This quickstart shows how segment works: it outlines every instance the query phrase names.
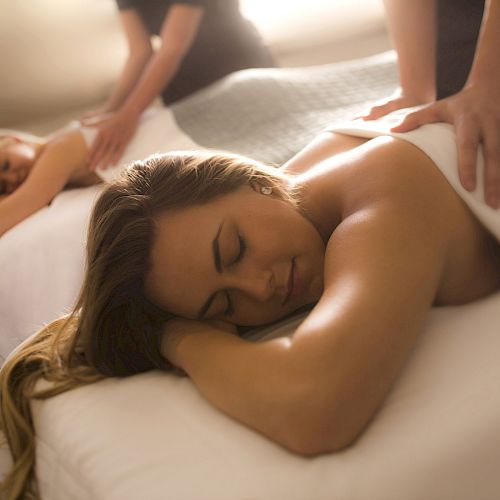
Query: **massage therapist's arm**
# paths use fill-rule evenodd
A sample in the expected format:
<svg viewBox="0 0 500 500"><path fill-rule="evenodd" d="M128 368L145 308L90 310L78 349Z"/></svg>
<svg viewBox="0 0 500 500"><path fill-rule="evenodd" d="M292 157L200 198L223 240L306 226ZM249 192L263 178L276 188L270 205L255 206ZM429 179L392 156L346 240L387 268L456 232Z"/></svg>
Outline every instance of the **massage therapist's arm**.
<svg viewBox="0 0 500 500"><path fill-rule="evenodd" d="M185 55L191 46L196 36L204 12L201 7L179 4L174 4L169 10L162 27L160 35L162 41L160 49L149 59L139 79L119 109L110 116L97 123L99 130L89 153L89 167L92 171L99 166L106 168L110 164L116 164L134 133L141 113L146 109L168 84L175 75ZM84 125L91 126L91 122L83 121Z"/></svg>
<svg viewBox="0 0 500 500"><path fill-rule="evenodd" d="M395 132L407 132L427 123L436 122L447 122L454 125L457 138L459 175L462 185L470 191L475 189L477 181L476 163L478 146L482 143L484 156L484 197L487 204L494 208L500 208L500 68L498 55L500 50L500 0L486 0L484 14L474 59L466 84L460 92L429 105L420 110L408 114L400 124L391 129Z"/></svg>
<svg viewBox="0 0 500 500"><path fill-rule="evenodd" d="M119 79L114 88L107 102L101 110L86 113L83 117L84 120L96 116L116 111L121 106L133 89L139 80L145 67L153 54L153 50L149 33L146 28L139 14L133 9L126 9L120 12L120 19L123 30L126 36L128 47L128 56Z"/></svg>
<svg viewBox="0 0 500 500"><path fill-rule="evenodd" d="M373 106L362 118L373 120L398 109L416 106L434 101L436 96L436 42L437 38L436 27L436 0L420 0L415 2L404 0L384 0L387 27L398 57L397 59L400 87L394 94Z"/></svg>
<svg viewBox="0 0 500 500"><path fill-rule="evenodd" d="M230 333L193 321L177 320L167 327L163 340L163 354L188 374L203 395L215 406L232 417L291 450L308 456L338 450L352 443L366 426L384 399L412 348L435 296L443 269L444 252L445 215L431 216L425 205L432 205L433 190L419 198L409 196L410 188L401 191L401 203L384 202L346 218L336 230L329 241L325 258L325 291L320 301L291 338L283 338L257 343L250 343Z"/></svg>
<svg viewBox="0 0 500 500"><path fill-rule="evenodd" d="M48 204L64 187L75 170L83 166L87 150L83 137L79 131L75 130L63 134L49 142L40 157L36 162L27 178L21 186L11 194L0 200L0 236L26 218Z"/></svg>

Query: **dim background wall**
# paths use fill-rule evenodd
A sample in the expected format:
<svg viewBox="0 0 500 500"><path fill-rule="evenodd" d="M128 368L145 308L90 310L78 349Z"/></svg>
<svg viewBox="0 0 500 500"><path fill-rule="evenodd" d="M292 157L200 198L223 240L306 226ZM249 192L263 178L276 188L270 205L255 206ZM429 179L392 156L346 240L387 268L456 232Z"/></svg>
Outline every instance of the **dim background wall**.
<svg viewBox="0 0 500 500"><path fill-rule="evenodd" d="M84 110L96 108L105 99L118 75L126 56L126 45L121 31L114 0L0 0L0 127L24 129L36 133L45 134L81 115ZM326 63L374 54L389 49L390 45L385 28L383 10L380 0L283 0L240 0L243 12L254 20L281 66L302 66Z"/></svg>

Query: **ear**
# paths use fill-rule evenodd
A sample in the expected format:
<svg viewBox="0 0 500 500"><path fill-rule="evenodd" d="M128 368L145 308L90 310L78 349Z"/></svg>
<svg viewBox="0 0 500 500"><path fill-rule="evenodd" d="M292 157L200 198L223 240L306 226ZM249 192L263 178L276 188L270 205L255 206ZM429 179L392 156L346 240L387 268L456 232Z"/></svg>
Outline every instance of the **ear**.
<svg viewBox="0 0 500 500"><path fill-rule="evenodd" d="M260 193L261 185L258 181L250 181L250 186L255 192Z"/></svg>
<svg viewBox="0 0 500 500"><path fill-rule="evenodd" d="M257 181L253 181L249 183L253 190L259 194L266 195L271 195L274 189L270 186L268 186Z"/></svg>

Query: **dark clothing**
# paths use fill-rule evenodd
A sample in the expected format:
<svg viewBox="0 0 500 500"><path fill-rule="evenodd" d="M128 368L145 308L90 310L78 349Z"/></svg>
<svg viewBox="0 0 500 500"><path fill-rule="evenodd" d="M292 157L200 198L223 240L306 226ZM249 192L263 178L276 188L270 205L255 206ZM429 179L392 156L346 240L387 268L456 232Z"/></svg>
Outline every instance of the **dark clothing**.
<svg viewBox="0 0 500 500"><path fill-rule="evenodd" d="M437 0L437 56L436 60L437 68L437 98L440 99L459 92L466 82L472 65L484 10L484 0Z"/></svg>
<svg viewBox="0 0 500 500"><path fill-rule="evenodd" d="M184 97L234 71L247 68L275 66L272 56L263 43L254 26L240 14L238 0L116 0L120 10L132 8L138 12L150 34L158 35L171 6L175 4L186 4L203 7L204 11L203 17L192 45L183 60L177 73L162 93L163 103L169 104Z"/></svg>

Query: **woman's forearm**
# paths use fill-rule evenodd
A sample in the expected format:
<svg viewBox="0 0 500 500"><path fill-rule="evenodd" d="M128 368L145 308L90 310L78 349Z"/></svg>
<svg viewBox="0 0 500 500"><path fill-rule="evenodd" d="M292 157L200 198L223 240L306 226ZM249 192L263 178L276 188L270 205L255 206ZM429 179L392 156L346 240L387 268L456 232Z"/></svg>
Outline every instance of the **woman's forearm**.
<svg viewBox="0 0 500 500"><path fill-rule="evenodd" d="M153 101L169 83L175 75L186 53L192 45L204 12L201 8L184 5L174 5L170 10L162 28L161 37L162 43L161 47L148 62L137 84L123 105L122 109L125 114L140 115Z"/></svg>
<svg viewBox="0 0 500 500"><path fill-rule="evenodd" d="M123 104L134 88L139 80L144 69L151 58L153 53L152 50L130 54L127 60L120 77L111 94L105 106L105 111L108 112L116 111Z"/></svg>
<svg viewBox="0 0 500 500"><path fill-rule="evenodd" d="M132 91L128 96L122 106L122 110L126 113L131 113L138 116L147 108L175 76L182 58L179 54L172 50L165 48L152 56L145 67L142 75Z"/></svg>
<svg viewBox="0 0 500 500"><path fill-rule="evenodd" d="M436 42L437 38L436 29L436 9L435 0L420 0L416 1L400 0L384 0L388 29L398 56L398 67L402 91L406 95L419 97L425 100L431 100L435 98L435 86Z"/></svg>
<svg viewBox="0 0 500 500"><path fill-rule="evenodd" d="M307 446L308 434L314 425L308 418L308 398L310 390L308 380L299 376L304 367L299 367L294 364L294 354L290 352L291 341L287 337L264 342L255 343L246 341L233 334L217 329L207 329L206 325L200 325L199 331L193 330L187 333L175 325L165 338L169 339L162 349L164 355L187 373L204 397L213 405L228 415L285 447L299 453L309 453Z"/></svg>

